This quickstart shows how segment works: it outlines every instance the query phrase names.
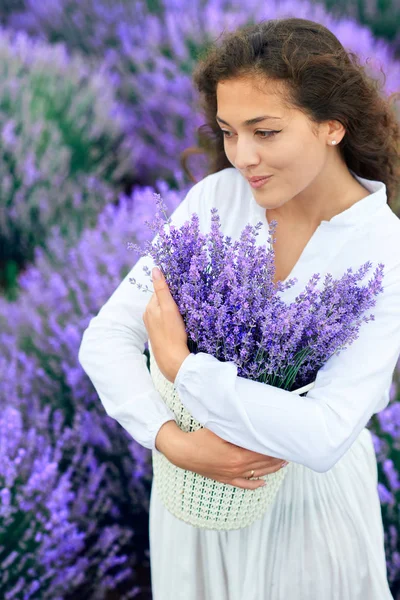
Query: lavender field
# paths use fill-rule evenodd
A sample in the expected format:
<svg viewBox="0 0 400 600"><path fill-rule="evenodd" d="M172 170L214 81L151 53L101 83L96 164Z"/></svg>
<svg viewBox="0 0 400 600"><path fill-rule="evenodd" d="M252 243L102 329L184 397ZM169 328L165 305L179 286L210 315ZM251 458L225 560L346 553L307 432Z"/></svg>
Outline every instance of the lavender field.
<svg viewBox="0 0 400 600"><path fill-rule="evenodd" d="M239 0L144 0L139 2L128 0L5 0L0 7L0 404L0 598L6 600L151 600L148 547L148 510L152 474L150 451L139 445L116 421L107 416L96 391L77 360L83 331L131 268L134 258L126 243L143 244L151 236L144 222L155 213L154 191L160 194L171 213L195 182L180 162L183 151L198 144L197 130L204 122L191 80L192 71L203 50L224 31L264 19L292 16L318 21L328 27L345 46L358 54L373 77L384 78L388 96L400 88L400 63L389 41L376 37L369 28L345 16L337 17L316 2ZM388 578L394 598L400 598L400 363L395 371L388 408L372 418L368 426L373 434L379 469L379 492L383 514ZM189 162L196 181L208 173L207 161L200 153ZM393 208L400 217L400 197Z"/></svg>

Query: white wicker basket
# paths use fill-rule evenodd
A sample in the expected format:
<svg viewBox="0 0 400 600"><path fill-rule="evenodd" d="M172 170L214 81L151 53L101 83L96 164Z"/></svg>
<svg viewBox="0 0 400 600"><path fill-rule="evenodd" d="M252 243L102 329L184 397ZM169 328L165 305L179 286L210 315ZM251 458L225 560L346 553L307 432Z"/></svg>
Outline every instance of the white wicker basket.
<svg viewBox="0 0 400 600"><path fill-rule="evenodd" d="M153 452L152 458L154 482L159 496L166 507L174 516L198 528L224 530L239 529L247 526L262 517L267 508L271 505L284 478L290 468L290 464L274 473L261 477L268 482L264 487L253 490L245 489L219 482L194 472L182 469L172 464L164 455ZM153 356L149 341L150 367L151 376L155 387L175 416L179 427L187 433L203 427L188 412L180 400L174 385L163 376ZM302 393L313 387L313 383L295 392Z"/></svg>

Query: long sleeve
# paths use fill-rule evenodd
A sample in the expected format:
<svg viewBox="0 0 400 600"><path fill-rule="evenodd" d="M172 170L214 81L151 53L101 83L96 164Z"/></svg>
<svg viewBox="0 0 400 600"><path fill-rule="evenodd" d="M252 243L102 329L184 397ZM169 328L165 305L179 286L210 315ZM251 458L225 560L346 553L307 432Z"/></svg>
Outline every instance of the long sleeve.
<svg viewBox="0 0 400 600"><path fill-rule="evenodd" d="M169 410L154 386L146 364L146 357L143 353L148 338L142 317L151 296L150 292L143 292L129 282L129 278L133 277L152 289L151 281L142 270L146 264L150 269L155 265L150 257L141 257L100 310L97 316L93 317L83 335L78 355L79 362L91 380L108 415L118 421L138 443L156 452L155 439L160 428L165 422L176 419L173 412ZM178 227L190 218L191 212L197 212L202 195L201 181L193 186L171 216L171 222Z"/></svg>
<svg viewBox="0 0 400 600"><path fill-rule="evenodd" d="M344 351L331 357L318 372L315 385L305 397L262 383L253 381L237 376L237 368L233 362L222 362L205 353L191 354L184 360L174 382L182 402L194 418L223 439L240 446L267 455L302 464L317 472L327 472L343 456L376 411L382 409L382 399L390 385L395 367L400 354L400 265L396 264L386 275L383 281L384 291L378 297L373 312L375 320L362 324L358 338Z"/></svg>

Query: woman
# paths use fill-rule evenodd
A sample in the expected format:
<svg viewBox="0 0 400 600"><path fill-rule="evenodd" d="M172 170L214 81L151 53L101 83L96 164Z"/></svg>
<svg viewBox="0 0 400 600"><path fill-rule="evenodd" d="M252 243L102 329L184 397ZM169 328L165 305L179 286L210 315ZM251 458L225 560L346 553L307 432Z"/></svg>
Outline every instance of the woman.
<svg viewBox="0 0 400 600"><path fill-rule="evenodd" d="M392 596L387 583L381 512L377 488L377 465L370 432L365 427L372 415L387 406L393 372L400 353L400 221L388 205L397 192L399 127L389 105L353 55L346 52L335 36L319 23L293 18L264 22L228 34L201 59L193 78L201 96L208 128L200 128L202 144L213 160L209 175L194 185L171 218L178 227L196 211L203 233L210 230L210 207L218 207L224 234L237 239L246 223L265 222L258 243L267 244L270 220L278 220L275 241L275 281L297 277L294 285L281 294L290 303L316 272L341 277L349 266L356 270L368 260L385 265L384 289L374 309L375 320L361 327L359 337L346 351L332 357L318 373L314 387L305 397L239 377L234 363L223 363L204 353L189 353L183 321L163 278L154 281L152 300L129 283L130 276L148 284L142 266L154 266L148 258L141 258L85 330L78 358L94 384L107 413L121 423L141 445L164 454L175 465L232 485L252 490L263 483L258 478L284 467L288 470L271 508L249 527L227 531L198 529L174 517L162 504L153 485L151 497L150 541L153 599L158 600L391 600ZM142 351L149 339L160 370L176 387L183 404L205 428L192 433L182 432L152 383Z"/></svg>

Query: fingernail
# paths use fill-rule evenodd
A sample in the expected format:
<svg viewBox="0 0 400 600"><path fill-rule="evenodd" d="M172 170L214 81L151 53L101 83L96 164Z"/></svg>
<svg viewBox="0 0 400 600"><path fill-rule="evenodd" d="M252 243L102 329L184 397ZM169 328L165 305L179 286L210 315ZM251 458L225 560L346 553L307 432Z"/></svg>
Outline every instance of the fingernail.
<svg viewBox="0 0 400 600"><path fill-rule="evenodd" d="M283 461L281 464L281 467L287 466L289 463L287 461Z"/></svg>
<svg viewBox="0 0 400 600"><path fill-rule="evenodd" d="M158 267L154 267L152 270L152 274L154 279L159 280L157 279L161 279L162 275L160 269Z"/></svg>
<svg viewBox="0 0 400 600"><path fill-rule="evenodd" d="M263 486L267 485L267 482L264 480L262 484L261 483L260 487L265 487Z"/></svg>

